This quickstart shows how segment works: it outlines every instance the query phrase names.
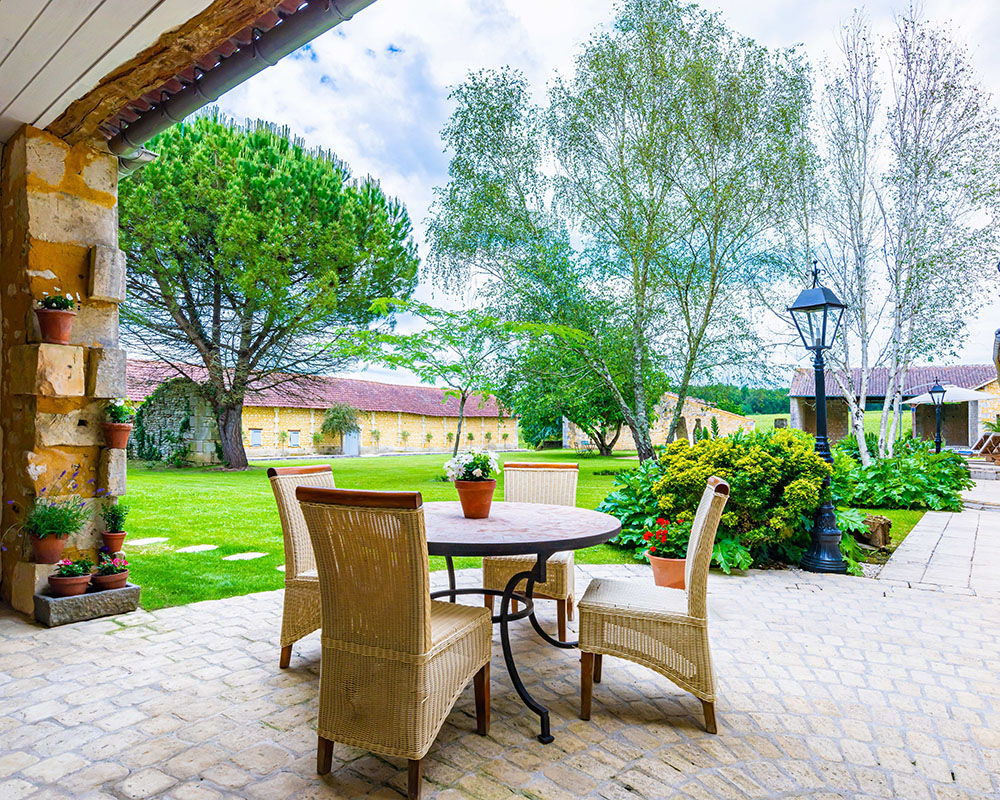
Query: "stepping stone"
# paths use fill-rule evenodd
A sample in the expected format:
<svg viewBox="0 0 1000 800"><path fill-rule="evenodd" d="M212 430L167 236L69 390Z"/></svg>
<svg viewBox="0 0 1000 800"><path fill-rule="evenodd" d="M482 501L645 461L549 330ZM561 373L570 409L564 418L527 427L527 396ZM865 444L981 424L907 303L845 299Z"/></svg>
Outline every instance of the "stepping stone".
<svg viewBox="0 0 1000 800"><path fill-rule="evenodd" d="M218 549L219 546L207 544L201 544L179 548L174 552L183 553L193 553L204 552Z"/></svg>
<svg viewBox="0 0 1000 800"><path fill-rule="evenodd" d="M284 573L286 568L284 564L277 567L276 566L277 571Z"/></svg>
<svg viewBox="0 0 1000 800"><path fill-rule="evenodd" d="M231 561L250 560L266 556L268 553L252 552L245 552L243 553L237 553L222 558L222 560Z"/></svg>
<svg viewBox="0 0 1000 800"><path fill-rule="evenodd" d="M168 541L167 537L152 537L148 538L142 538L128 541L129 546L142 546L154 544Z"/></svg>

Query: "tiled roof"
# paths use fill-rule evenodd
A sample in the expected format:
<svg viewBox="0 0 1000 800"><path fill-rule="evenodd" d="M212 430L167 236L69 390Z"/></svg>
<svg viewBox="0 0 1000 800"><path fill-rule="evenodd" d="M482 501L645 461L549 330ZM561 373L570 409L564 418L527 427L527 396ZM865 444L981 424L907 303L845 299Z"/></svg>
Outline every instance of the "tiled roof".
<svg viewBox="0 0 1000 800"><path fill-rule="evenodd" d="M363 411L401 412L431 416L458 416L459 399L444 394L444 390L432 387L389 384L373 381L317 376L293 376L289 380L272 387L248 391L245 402L247 406L327 409L335 403L343 403ZM127 364L127 386L129 399L140 403L165 381L180 376L174 368L163 362L130 359ZM467 403L466 415L472 417L497 417L501 415L496 399L476 396ZM207 373L204 367L192 365L183 367L187 377L199 382L206 380Z"/></svg>
<svg viewBox="0 0 1000 800"><path fill-rule="evenodd" d="M945 384L949 384L969 389L977 389L997 379L996 367L991 364L973 364L969 365L911 367L908 372L903 389L903 397L911 397L924 393L938 380ZM801 368L797 370L792 379L790 391L790 397L812 397L815 393L814 373L812 369ZM887 368L877 368L871 371L868 387L868 398L884 398L889 372ZM844 395L830 370L826 374L826 392L828 397L839 397ZM860 378L860 370L854 369L852 377L856 383Z"/></svg>

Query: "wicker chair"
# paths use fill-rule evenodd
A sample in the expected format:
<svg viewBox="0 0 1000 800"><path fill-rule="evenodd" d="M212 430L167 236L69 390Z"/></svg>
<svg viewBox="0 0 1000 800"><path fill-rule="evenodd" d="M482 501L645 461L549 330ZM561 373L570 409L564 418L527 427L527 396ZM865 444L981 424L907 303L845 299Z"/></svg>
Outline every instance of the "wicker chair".
<svg viewBox="0 0 1000 800"><path fill-rule="evenodd" d="M271 468L267 471L278 507L283 533L285 560L285 586L282 623L280 639L281 651L279 666L285 668L289 667L293 643L320 628L320 606L319 581L309 535L295 492L298 486L306 485L336 488L330 465Z"/></svg>
<svg viewBox="0 0 1000 800"><path fill-rule="evenodd" d="M504 500L508 502L535 503L575 506L578 477L578 465L558 463L505 463L504 468ZM534 586L533 597L557 600L557 636L562 641L566 640L566 621L573 618L575 597L574 556L572 552L554 553L546 562L546 582ZM483 558L483 586L490 589L504 590L508 582L515 574L532 569L536 562L535 555L489 557ZM486 596L485 603L493 612L494 596ZM516 600L512 609L517 610Z"/></svg>
<svg viewBox="0 0 1000 800"><path fill-rule="evenodd" d="M590 719L593 682L600 682L602 656L606 654L625 658L657 671L702 701L706 731L716 733L715 707L716 691L709 646L706 603L707 581L716 530L729 494L729 484L713 476L708 482L696 513L686 555L685 589L662 588L634 581L618 580L593 580L579 603L580 623L579 647L581 651L581 719Z"/></svg>
<svg viewBox="0 0 1000 800"><path fill-rule="evenodd" d="M421 762L462 690L474 678L477 732L486 736L489 726L489 672L493 624L486 608L430 600L428 555L421 496L418 492L349 491L302 486L296 491L311 537L319 571L322 614L322 653L318 729L318 773L330 772L334 741L409 760L409 798L420 797Z"/></svg>

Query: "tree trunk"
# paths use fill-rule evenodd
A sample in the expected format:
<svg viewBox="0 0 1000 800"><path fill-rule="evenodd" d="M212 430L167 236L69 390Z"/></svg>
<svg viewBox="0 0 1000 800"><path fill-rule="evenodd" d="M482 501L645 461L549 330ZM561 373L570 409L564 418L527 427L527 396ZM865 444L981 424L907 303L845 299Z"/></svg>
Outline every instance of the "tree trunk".
<svg viewBox="0 0 1000 800"><path fill-rule="evenodd" d="M242 432L242 419L243 405L241 403L235 406L225 406L216 410L216 416L223 458L229 468L236 470L244 470L248 468L248 461L243 443Z"/></svg>
<svg viewBox="0 0 1000 800"><path fill-rule="evenodd" d="M614 436L608 442L606 429L602 428L599 432L599 436L594 438L598 447L599 455L609 457L613 455L613 448L620 436L621 430L620 424L615 427Z"/></svg>
<svg viewBox="0 0 1000 800"><path fill-rule="evenodd" d="M461 393L459 398L460 402L458 426L456 431L455 444L453 450L453 457L457 455L461 442L461 436L464 418L464 412L467 400L467 396L465 392Z"/></svg>

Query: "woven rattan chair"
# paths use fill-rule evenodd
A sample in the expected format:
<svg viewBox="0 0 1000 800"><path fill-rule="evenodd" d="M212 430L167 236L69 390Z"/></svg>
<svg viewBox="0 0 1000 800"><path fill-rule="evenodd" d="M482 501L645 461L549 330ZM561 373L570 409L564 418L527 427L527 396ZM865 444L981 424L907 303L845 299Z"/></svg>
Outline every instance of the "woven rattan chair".
<svg viewBox="0 0 1000 800"><path fill-rule="evenodd" d="M729 494L729 484L714 477L709 479L695 516L686 556L685 589L662 588L632 580L593 580L579 603L580 624L579 645L581 652L581 719L590 719L593 683L601 680L601 659L604 654L625 658L655 670L702 700L706 731L716 733L715 707L716 691L708 639L706 595L708 574L717 527Z"/></svg>
<svg viewBox="0 0 1000 800"><path fill-rule="evenodd" d="M295 492L299 485L308 485L335 488L334 480L330 465L272 468L267 471L278 507L283 533L285 560L285 586L282 623L280 639L281 651L279 666L285 668L289 667L293 643L320 628L320 607L319 582L309 534Z"/></svg>
<svg viewBox="0 0 1000 800"><path fill-rule="evenodd" d="M508 502L535 503L575 506L578 477L578 465L559 463L505 463L504 468L504 500ZM546 562L546 582L534 585L533 597L557 600L557 635L560 640L566 641L566 621L573 618L575 595L573 552L560 552L552 555ZM488 557L483 559L483 587L502 591L515 574L533 569L536 562L535 555ZM485 596L486 606L493 610L494 596ZM517 609L516 600L512 609Z"/></svg>
<svg viewBox="0 0 1000 800"><path fill-rule="evenodd" d="M478 733L486 736L489 726L489 672L493 623L486 608L430 600L428 555L421 496L418 492L347 491L303 486L296 491L312 540L319 573L322 611L322 653L318 729L318 773L330 772L333 741L409 760L409 798L420 797L422 760L463 688L474 678Z"/></svg>

